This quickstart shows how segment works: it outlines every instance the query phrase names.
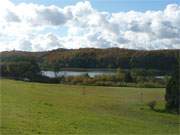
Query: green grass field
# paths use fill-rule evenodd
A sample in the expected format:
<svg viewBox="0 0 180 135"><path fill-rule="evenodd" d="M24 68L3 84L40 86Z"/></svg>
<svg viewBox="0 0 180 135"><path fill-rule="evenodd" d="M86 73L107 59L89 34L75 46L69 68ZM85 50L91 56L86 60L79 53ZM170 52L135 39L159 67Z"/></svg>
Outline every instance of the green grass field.
<svg viewBox="0 0 180 135"><path fill-rule="evenodd" d="M0 92L1 96L0 109L1 117L0 134L5 135L11 135L15 134L20 135L34 135L38 134L47 135L74 134L81 134L83 135L88 134L107 135L111 134L124 135L178 135L180 126L179 116L177 115L163 112L164 104L164 99L165 89L157 88L149 89L151 88L136 88L114 87L81 86L75 86L55 84L49 84L31 83L4 79L0 81L1 88ZM152 111L147 105L148 101L157 100L158 104L156 109L160 111Z"/></svg>

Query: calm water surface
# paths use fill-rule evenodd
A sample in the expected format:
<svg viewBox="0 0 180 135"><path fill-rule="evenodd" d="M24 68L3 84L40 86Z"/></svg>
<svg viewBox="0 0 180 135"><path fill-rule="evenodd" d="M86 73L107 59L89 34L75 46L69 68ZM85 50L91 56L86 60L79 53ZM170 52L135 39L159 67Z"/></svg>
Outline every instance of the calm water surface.
<svg viewBox="0 0 180 135"><path fill-rule="evenodd" d="M94 77L98 75L104 75L102 74L107 75L111 75L115 74L115 71L60 71L58 72L57 73L58 78L59 77L66 76L64 77L73 76L79 76L87 74L91 77ZM42 71L42 75L53 78L56 76L55 72L51 71Z"/></svg>

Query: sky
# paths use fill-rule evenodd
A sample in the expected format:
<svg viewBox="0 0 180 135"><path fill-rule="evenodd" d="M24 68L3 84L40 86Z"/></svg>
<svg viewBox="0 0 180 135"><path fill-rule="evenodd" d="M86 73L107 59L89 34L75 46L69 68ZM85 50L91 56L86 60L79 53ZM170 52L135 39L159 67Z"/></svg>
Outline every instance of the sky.
<svg viewBox="0 0 180 135"><path fill-rule="evenodd" d="M180 49L180 1L176 0L0 0L0 51L18 50L29 51L42 51L60 48L83 48L87 47L100 48L118 47L123 48L146 50L169 49Z"/></svg>
<svg viewBox="0 0 180 135"><path fill-rule="evenodd" d="M113 13L111 12L116 12L134 10L138 11L155 10L162 10L169 4L175 3L180 4L180 1L178 0L89 0L93 8L97 9L100 11L107 11ZM18 4L23 2L28 3L33 3L47 5L45 6L52 5L56 5L62 8L69 5L74 5L79 2L84 1L86 0L12 0L13 3Z"/></svg>

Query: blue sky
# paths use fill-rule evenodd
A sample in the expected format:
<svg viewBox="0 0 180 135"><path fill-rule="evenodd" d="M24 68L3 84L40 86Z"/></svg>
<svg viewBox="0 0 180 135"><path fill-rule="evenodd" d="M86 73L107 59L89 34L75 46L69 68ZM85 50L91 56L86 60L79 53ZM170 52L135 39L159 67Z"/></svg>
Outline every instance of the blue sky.
<svg viewBox="0 0 180 135"><path fill-rule="evenodd" d="M97 9L101 11L116 12L122 11L126 11L133 10L138 11L155 10L161 10L165 8L168 4L177 3L175 4L180 4L180 0L90 0L91 4L92 4L93 8ZM17 3L23 3L21 2L30 3L34 3L46 5L56 5L60 7L64 7L68 5L72 5L80 1L84 1L82 0L12 0L12 2Z"/></svg>

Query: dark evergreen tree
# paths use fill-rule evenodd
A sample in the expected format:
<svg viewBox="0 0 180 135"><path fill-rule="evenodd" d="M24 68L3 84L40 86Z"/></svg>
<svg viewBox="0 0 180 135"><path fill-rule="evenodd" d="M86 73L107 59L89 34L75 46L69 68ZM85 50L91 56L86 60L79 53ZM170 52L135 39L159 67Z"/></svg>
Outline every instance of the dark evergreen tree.
<svg viewBox="0 0 180 135"><path fill-rule="evenodd" d="M179 72L180 74L179 69L179 64L177 64L176 68L175 66L175 71L172 77L167 85L166 89L166 93L165 97L166 101L166 109L170 111L174 111L178 113L180 113L180 85Z"/></svg>

